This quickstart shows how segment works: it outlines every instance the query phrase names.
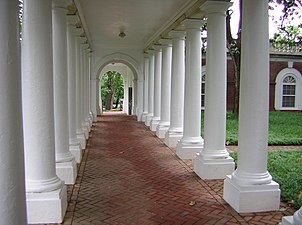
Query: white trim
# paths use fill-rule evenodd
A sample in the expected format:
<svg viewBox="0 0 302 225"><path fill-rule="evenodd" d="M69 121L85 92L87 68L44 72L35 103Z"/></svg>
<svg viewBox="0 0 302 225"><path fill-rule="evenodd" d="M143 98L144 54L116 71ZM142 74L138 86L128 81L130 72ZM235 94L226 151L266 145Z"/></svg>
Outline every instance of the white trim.
<svg viewBox="0 0 302 225"><path fill-rule="evenodd" d="M278 74L275 81L276 82L275 89L275 110L302 110L302 77L301 73L297 70L293 68L286 68L282 70L278 73ZM283 79L289 75L293 76L296 80L296 88L295 103L295 107L282 107L282 95Z"/></svg>

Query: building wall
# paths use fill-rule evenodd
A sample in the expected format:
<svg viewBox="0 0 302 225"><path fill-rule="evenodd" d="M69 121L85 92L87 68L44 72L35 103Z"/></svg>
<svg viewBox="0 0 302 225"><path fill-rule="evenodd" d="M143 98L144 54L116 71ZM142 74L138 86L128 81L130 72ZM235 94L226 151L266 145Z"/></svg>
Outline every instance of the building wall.
<svg viewBox="0 0 302 225"><path fill-rule="evenodd" d="M275 81L277 76L280 71L286 68L288 68L288 63L289 61L293 62L293 68L297 69L302 75L302 59L300 58L295 59L287 58L283 58L271 56L270 61L270 77L269 98L269 110L272 111L276 109L274 108L275 102L275 87L276 83ZM227 108L228 112L233 110L234 98L234 86L235 84L234 80L235 68L233 63L230 57L228 57L227 66ZM203 66L205 66L206 62L205 58L203 58L202 63Z"/></svg>

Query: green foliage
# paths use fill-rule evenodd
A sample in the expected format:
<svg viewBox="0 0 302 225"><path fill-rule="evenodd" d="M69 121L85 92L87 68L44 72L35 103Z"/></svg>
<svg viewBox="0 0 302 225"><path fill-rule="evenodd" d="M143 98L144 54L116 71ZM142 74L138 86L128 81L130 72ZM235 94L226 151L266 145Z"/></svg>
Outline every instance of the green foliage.
<svg viewBox="0 0 302 225"><path fill-rule="evenodd" d="M302 113L298 112L284 112L274 111L269 113L269 136L268 145L302 145ZM238 117L236 113L227 112L226 135L226 141L228 145L238 145Z"/></svg>
<svg viewBox="0 0 302 225"><path fill-rule="evenodd" d="M107 110L108 110L112 109L113 103L114 101L115 103L119 100L122 99L124 94L123 90L124 90L123 78L121 74L115 71L108 71L107 73L102 76L101 85L101 93L103 106L105 106Z"/></svg>
<svg viewBox="0 0 302 225"><path fill-rule="evenodd" d="M280 112L276 111L274 112L270 112L269 135L269 144L272 145L302 145L302 113L298 112Z"/></svg>
<svg viewBox="0 0 302 225"><path fill-rule="evenodd" d="M273 151L268 153L268 170L272 176L274 181L279 183L281 191L281 196L282 200L287 202L293 205L297 209L302 206L302 177L300 176L302 169L302 149L299 151ZM234 153L230 153L230 156L234 158L236 165L238 160L238 156L236 152L232 152Z"/></svg>

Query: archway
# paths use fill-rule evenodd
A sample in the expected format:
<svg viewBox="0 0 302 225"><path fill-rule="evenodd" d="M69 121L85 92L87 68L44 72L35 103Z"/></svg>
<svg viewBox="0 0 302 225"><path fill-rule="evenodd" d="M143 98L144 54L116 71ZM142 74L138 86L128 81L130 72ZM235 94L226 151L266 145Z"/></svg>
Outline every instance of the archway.
<svg viewBox="0 0 302 225"><path fill-rule="evenodd" d="M132 71L126 64L122 63L113 63L115 62L107 64L100 72L99 80L101 81L103 76L113 71L123 76L123 90L124 88L123 95L123 99L121 99L123 112L129 115L131 115L135 114L135 96L133 92L134 86L135 81L133 72ZM103 82L100 82L99 91L99 99L100 99L99 103L101 107L99 108L104 109L104 105L103 105L101 93L102 93L102 88L101 83Z"/></svg>

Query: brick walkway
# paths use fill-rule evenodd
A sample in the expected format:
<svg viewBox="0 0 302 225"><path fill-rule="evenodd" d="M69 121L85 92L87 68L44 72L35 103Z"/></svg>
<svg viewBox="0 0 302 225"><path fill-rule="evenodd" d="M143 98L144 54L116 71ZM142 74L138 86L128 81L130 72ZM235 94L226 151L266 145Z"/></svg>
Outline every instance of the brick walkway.
<svg viewBox="0 0 302 225"><path fill-rule="evenodd" d="M167 148L160 139L156 138L153 132L146 128L144 124L136 121L134 117L117 114L105 114L94 126L82 162L79 166L79 175L75 185L68 187L69 204L63 225L87 225L92 224L101 225L112 224L129 225L160 224L164 225L185 224L219 224L223 225L240 224L279 224L283 215L292 214L288 211L263 213L239 214L226 204L222 198L223 180L205 181L201 180L191 169L191 161L182 161L175 156L175 150Z"/></svg>

